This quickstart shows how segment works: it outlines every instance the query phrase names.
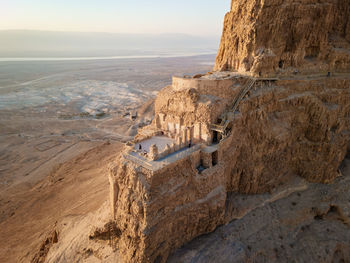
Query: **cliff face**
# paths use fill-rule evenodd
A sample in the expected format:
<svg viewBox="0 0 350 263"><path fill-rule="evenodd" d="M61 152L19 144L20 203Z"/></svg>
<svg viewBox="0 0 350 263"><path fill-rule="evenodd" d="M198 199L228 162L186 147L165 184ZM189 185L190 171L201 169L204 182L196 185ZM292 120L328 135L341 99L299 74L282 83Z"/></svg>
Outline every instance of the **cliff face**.
<svg viewBox="0 0 350 263"><path fill-rule="evenodd" d="M237 70L242 72L249 71L256 74L266 75L278 73L289 73L297 70L301 72L338 71L347 69L350 65L350 4L349 0L305 0L301 1L287 0L232 0L230 12L226 14L221 42L215 65L215 70Z"/></svg>
<svg viewBox="0 0 350 263"><path fill-rule="evenodd" d="M165 262L169 254L176 248L193 239L200 233L212 232L224 216L226 195L225 182L223 175L223 167L218 167L217 171L209 176L205 174L194 176L196 167L196 161L199 157L199 153L195 152L188 158L176 162L160 171L153 173L129 163L121 162L111 170L110 177L115 183L115 205L116 209L115 221L121 233L118 244L121 254L126 262Z"/></svg>
<svg viewBox="0 0 350 263"><path fill-rule="evenodd" d="M186 263L192 263L259 262L341 262L348 263L350 258L350 209L348 203L350 196L349 188L350 184L350 160L347 159L342 169L343 177L339 178L332 185L312 184L301 182L289 183L284 192L289 191L294 188L297 192L275 201L272 196L260 195L233 195L230 201L237 214L240 210L242 215L230 223L216 229L213 233L199 237L179 249L166 262L173 263L181 262ZM264 199L265 206L261 206L257 199Z"/></svg>
<svg viewBox="0 0 350 263"><path fill-rule="evenodd" d="M177 248L196 237L202 234L211 232L218 226L240 217L237 201L231 197L240 194L256 194L272 192L282 185L288 185L289 180L298 175L310 182L329 183L341 175L339 169L346 155L350 153L350 95L349 90L350 78L341 76L329 78L325 76L308 79L293 79L279 80L272 83L259 82L256 87L241 103L228 136L217 145L213 146L218 148L217 164L209 165L202 173L197 170L199 164L206 161L205 152L198 151L155 172L150 171L124 158L114 164L110 174L112 201L111 205L114 210L116 224L121 231L118 247L127 262L166 262L168 256ZM162 103L156 102L156 117L160 110L165 111L160 105L171 105L175 103L179 108L181 102L174 102L174 96L164 96L170 88L166 87L156 100L166 100ZM188 102L185 98L182 102L185 106ZM282 197L277 194L273 199Z"/></svg>
<svg viewBox="0 0 350 263"><path fill-rule="evenodd" d="M268 87L263 87L252 93L250 97L244 100L239 107L240 114L237 115L232 130L232 143L229 149L223 155L226 159L226 170L231 171L227 174L228 182L228 191L253 194L269 191L285 180L285 176L289 173L296 174L305 178L310 182L328 183L338 176L338 169L350 146L350 122L349 118L350 110L350 95L349 91L350 79L324 77L311 80L281 80Z"/></svg>
<svg viewBox="0 0 350 263"><path fill-rule="evenodd" d="M262 199L257 198L256 207L264 207L266 195L273 202L294 192L289 186L290 180L305 180L311 183L331 183L338 177L346 156L350 156L350 76L347 72L350 68L350 1L306 0L302 1L254 0L233 0L231 10L226 16L224 29L215 69L240 72L214 72L191 78L174 78L172 85L165 88L159 93L155 102L155 118L152 125L143 128L110 171L111 205L116 224L121 233L118 246L127 262L165 262L172 252L197 236L213 231L216 227L242 217L241 203L234 198L240 194L250 195L264 194ZM147 156L147 151L142 152L136 145L150 139L155 143L155 135L170 138L176 141L176 147L169 147L161 158L149 162L141 156ZM192 147L189 141L200 146L189 153L180 154L183 146ZM350 218L350 211L338 212L347 223ZM269 77L252 79L249 73ZM330 201L326 205L331 213L335 209ZM272 194L282 186L287 188L276 194ZM250 253L249 247L238 250Z"/></svg>

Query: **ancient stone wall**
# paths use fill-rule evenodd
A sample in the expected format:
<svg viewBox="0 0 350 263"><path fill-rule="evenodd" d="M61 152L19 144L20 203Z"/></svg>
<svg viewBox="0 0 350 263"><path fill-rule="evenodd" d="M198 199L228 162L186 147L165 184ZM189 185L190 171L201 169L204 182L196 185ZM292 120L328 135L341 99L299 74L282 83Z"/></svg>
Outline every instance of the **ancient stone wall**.
<svg viewBox="0 0 350 263"><path fill-rule="evenodd" d="M178 161L155 173L151 173L144 169L140 169L128 162L123 165L118 165L111 169L110 179L112 183L115 197L112 200L115 213L115 220L122 233L119 242L119 246L126 262L165 262L169 254L174 248L182 245L186 242L201 234L213 231L219 222L223 220L226 195L225 182L222 176L223 166L216 166L199 175L196 168L200 163L200 155L198 150L187 158ZM121 158L120 163L125 162Z"/></svg>
<svg viewBox="0 0 350 263"><path fill-rule="evenodd" d="M196 89L200 95L212 95L217 97L226 99L230 98L233 99L236 93L237 89L234 89L232 86L237 83L237 79L227 79L219 80L203 79L187 78L173 77L172 86L175 91L183 91L189 89Z"/></svg>
<svg viewBox="0 0 350 263"><path fill-rule="evenodd" d="M195 140L210 143L212 139L212 133L210 129L210 125L217 122L221 115L232 103L235 97L238 93L241 87L240 81L236 79L226 80L218 80L174 78L173 85L166 88L159 92L155 102L155 118L153 122L154 126L163 131L170 137L181 136L184 129L191 129L191 133Z"/></svg>
<svg viewBox="0 0 350 263"><path fill-rule="evenodd" d="M350 78L348 74L332 74L326 78L327 71L347 72L350 68L349 1L331 0L307 0L303 1L285 0L233 0L231 10L226 16L221 44L215 67L216 70L236 70L264 76L280 74L286 77L269 85L259 80L258 90L253 90L239 105L237 114L231 116L233 121L224 140L217 145L192 153L190 157L179 160L154 173L122 158L112 166L110 175L112 212L121 234L119 247L126 262L164 262L172 251L197 236L212 231L218 226L231 221L230 213L225 214L227 195L233 193L253 194L269 192L292 176L300 176L311 182L330 183L339 175L338 169L350 147ZM193 136L209 143L213 140L210 124L215 123L228 108L242 85L236 88L227 81L200 78L194 79L174 78L173 86L166 87L158 94L155 104L156 117L149 129L148 135L161 129L165 132L182 132L184 127L191 127Z"/></svg>
<svg viewBox="0 0 350 263"><path fill-rule="evenodd" d="M283 182L292 174L301 176L311 182L328 183L338 176L338 168L348 151L350 136L350 78L336 77L328 78L324 77L307 80L281 80L272 85L264 85L242 101L228 136L217 145L212 146L205 150L195 152L189 157L175 162L154 173L121 159L111 171L110 179L112 192L111 199L116 222L122 233L119 243L122 252L127 262L164 262L173 249L178 247L197 236L211 231L219 225L228 222L230 218L224 216L226 196L230 191L248 194L264 193L270 191ZM217 150L217 163L213 164L213 153ZM206 168L200 172L196 168L201 164Z"/></svg>

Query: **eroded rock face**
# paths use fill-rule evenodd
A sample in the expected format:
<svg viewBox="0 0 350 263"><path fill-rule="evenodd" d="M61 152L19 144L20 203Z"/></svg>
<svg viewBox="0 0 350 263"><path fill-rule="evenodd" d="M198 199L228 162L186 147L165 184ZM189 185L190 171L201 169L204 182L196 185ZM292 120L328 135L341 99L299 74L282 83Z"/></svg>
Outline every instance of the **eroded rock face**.
<svg viewBox="0 0 350 263"><path fill-rule="evenodd" d="M269 191L278 185L280 181L284 181L283 176L289 173L298 174L311 182L328 183L338 176L338 168L344 158L349 147L350 137L349 131L350 127L350 95L349 91L350 79L323 78L311 80L281 80L270 86L259 89L240 104L240 114L236 116L235 123L232 129L232 148L222 155L227 159L226 164L230 173L228 177L228 191L254 194Z"/></svg>
<svg viewBox="0 0 350 263"><path fill-rule="evenodd" d="M350 185L350 160L347 160L343 172L344 176L335 180L333 184L328 185L304 183L304 188L280 199L262 206L255 205L261 203L260 199L266 200L270 195L233 195L230 202L236 214L244 213L244 216L216 229L213 233L199 237L179 249L169 258L168 262L198 263L253 262L350 262L350 211L348 203L350 196L348 189ZM293 183L288 183L288 189L293 188Z"/></svg>
<svg viewBox="0 0 350 263"><path fill-rule="evenodd" d="M231 10L226 16L224 30L215 70L237 70L238 72L214 72L189 78L173 78L173 85L162 89L155 101L155 119L151 125L143 129L135 139L139 140L155 131L167 136L183 134L183 139L195 138L201 149L168 164L161 169L153 170L140 162L123 155L110 171L111 205L117 227L121 232L118 246L127 262L166 262L170 253L195 237L212 231L217 227L239 217L240 210L234 197L238 194L250 195L271 193L291 179L301 177L308 182L330 183L340 176L339 169L346 155L350 154L350 76L347 72L350 68L350 6L349 1L306 0L301 2L289 0L241 1L233 0ZM245 248L238 244L232 247L220 247L224 253L233 253L234 257L243 261L248 260ZM270 77L257 79L246 94L250 82L246 75L258 75ZM327 206L325 213L334 212L332 206ZM257 206L265 206L265 200L261 199ZM236 108L236 97L243 98ZM228 254L224 261L233 258ZM277 194L272 201L282 197Z"/></svg>
<svg viewBox="0 0 350 263"><path fill-rule="evenodd" d="M200 173L196 168L201 157L204 163L205 158L196 153L154 173L121 158L111 171L110 177L115 195L111 200L116 216L115 221L122 234L118 245L127 262L165 262L170 253L195 237L212 231L218 226L229 222L237 216L236 212L230 213L230 209L235 210L235 202L230 197L232 193L249 194L257 194L271 192L292 177L298 175L310 182L329 183L339 176L338 169L350 148L350 94L349 90L350 78L323 77L319 78L299 80L280 80L270 84L261 82L248 98L242 101L233 123L230 134L220 145L216 165Z"/></svg>
<svg viewBox="0 0 350 263"><path fill-rule="evenodd" d="M231 11L226 14L220 48L216 59L215 70L237 70L242 72L249 71L256 74L269 75L277 73L289 73L297 70L303 72L337 71L349 69L350 63L350 55L348 51L350 47L350 4L348 0L307 0L303 1L285 0L266 0L262 1L250 0L232 0Z"/></svg>
<svg viewBox="0 0 350 263"><path fill-rule="evenodd" d="M123 163L123 159L111 169L111 176L118 186L114 205L116 209L115 220L117 227L121 232L118 246L125 262L165 262L169 254L176 248L191 240L200 233L212 232L219 222L223 223L225 208L226 193L222 167L218 167L217 171L209 176L205 174L200 175L196 173L194 164L198 158L198 153L194 153L191 157L177 162L157 172L153 173L147 170L136 166L131 162Z"/></svg>

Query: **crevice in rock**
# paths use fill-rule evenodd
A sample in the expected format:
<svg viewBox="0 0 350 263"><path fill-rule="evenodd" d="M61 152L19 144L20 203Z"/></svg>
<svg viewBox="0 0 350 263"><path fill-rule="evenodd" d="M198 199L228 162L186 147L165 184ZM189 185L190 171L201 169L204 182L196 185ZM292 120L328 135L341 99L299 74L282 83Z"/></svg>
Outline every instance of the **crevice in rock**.
<svg viewBox="0 0 350 263"><path fill-rule="evenodd" d="M279 63L279 68L281 68L282 69L284 65L284 61L282 60L280 60Z"/></svg>

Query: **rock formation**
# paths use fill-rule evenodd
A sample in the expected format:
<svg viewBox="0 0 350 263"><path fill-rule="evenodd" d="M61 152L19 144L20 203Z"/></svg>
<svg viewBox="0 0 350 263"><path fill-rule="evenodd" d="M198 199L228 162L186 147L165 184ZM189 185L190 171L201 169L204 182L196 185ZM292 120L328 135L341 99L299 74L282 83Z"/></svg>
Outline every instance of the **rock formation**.
<svg viewBox="0 0 350 263"><path fill-rule="evenodd" d="M350 183L350 160L346 159L342 172L344 176L337 178L333 184L329 185L308 183L302 180L291 181L279 190L271 194L253 195L246 195L234 194L229 197L229 205L236 216L232 222L219 227L212 233L199 237L180 248L170 256L167 262L172 263L210 263L214 262L218 263L235 262L239 263L252 262L341 262L348 263L350 259L350 214L348 201L350 197L349 187ZM230 216L230 208L227 208L227 216ZM283 196L276 201L275 196Z"/></svg>
<svg viewBox="0 0 350 263"><path fill-rule="evenodd" d="M266 0L262 1L252 0L232 0L230 12L226 14L221 42L214 70L237 70L241 72L249 72L257 74L269 75L278 73L287 74L296 70L301 72L340 71L346 71L350 65L350 55L348 51L350 47L350 5L348 0L322 0L318 1L314 0L299 1L289 0Z"/></svg>
<svg viewBox="0 0 350 263"><path fill-rule="evenodd" d="M271 192L291 177L300 176L310 182L329 183L340 175L338 169L350 149L350 74L349 11L349 3L342 1L266 1L243 1L233 0L231 10L226 16L222 40L215 67L216 70L231 70L181 78L174 77L172 85L165 88L159 93L155 102L155 118L151 125L140 129L134 141L129 143L116 163L112 164L109 175L111 191L111 211L120 233L118 245L127 262L165 262L171 252L199 235L213 231L218 226L229 222L236 216L231 197L236 193L245 194L255 194Z"/></svg>

